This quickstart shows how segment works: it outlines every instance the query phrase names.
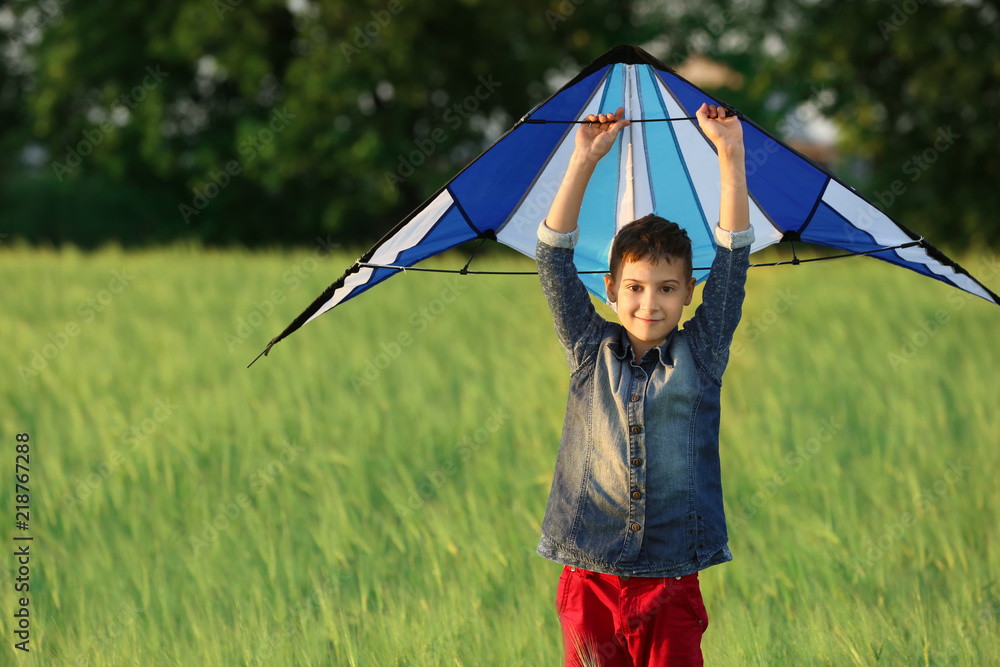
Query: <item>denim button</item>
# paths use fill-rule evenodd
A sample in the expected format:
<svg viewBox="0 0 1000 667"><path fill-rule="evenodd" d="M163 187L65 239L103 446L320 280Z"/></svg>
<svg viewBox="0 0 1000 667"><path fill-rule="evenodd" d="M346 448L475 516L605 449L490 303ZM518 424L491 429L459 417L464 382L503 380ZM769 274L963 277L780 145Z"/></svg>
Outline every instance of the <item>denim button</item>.
<svg viewBox="0 0 1000 667"><path fill-rule="evenodd" d="M633 434L637 434L641 432L641 427L639 426L634 426L630 429Z"/></svg>
<svg viewBox="0 0 1000 667"><path fill-rule="evenodd" d="M638 458L634 458L632 461L632 465L636 467L640 467L642 463L642 459Z"/></svg>
<svg viewBox="0 0 1000 667"><path fill-rule="evenodd" d="M641 492L637 491L634 491L632 495L634 499L641 499L642 495Z"/></svg>
<svg viewBox="0 0 1000 667"><path fill-rule="evenodd" d="M632 402L636 402L640 400L640 397L637 395L633 395L631 398Z"/></svg>
<svg viewBox="0 0 1000 667"><path fill-rule="evenodd" d="M641 528L640 524L636 523L631 524L631 528L633 531L637 531Z"/></svg>
<svg viewBox="0 0 1000 667"><path fill-rule="evenodd" d="M639 374L635 376L636 378L636 379L640 380L644 379L645 376L643 374Z"/></svg>

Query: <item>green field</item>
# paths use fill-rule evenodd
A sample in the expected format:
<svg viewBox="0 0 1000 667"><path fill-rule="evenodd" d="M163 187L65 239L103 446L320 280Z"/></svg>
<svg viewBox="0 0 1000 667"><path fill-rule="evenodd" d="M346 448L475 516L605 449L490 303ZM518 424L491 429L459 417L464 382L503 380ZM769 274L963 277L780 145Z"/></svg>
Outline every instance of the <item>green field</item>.
<svg viewBox="0 0 1000 667"><path fill-rule="evenodd" d="M247 370L262 348L357 257L357 253L205 251L189 245L135 253L109 248L95 254L10 248L1 249L0 506L5 507L0 554L0 665L558 665L562 656L554 596L561 566L535 554L564 415L568 374L536 276L461 276L408 272L308 324ZM723 393L721 452L733 561L700 573L710 623L703 645L707 665L1000 665L1000 435L999 308L931 280L865 257L800 266L753 269ZM30 653L16 651L14 534L31 534ZM15 433L30 433L30 530L14 530ZM989 253L959 258L971 272L1000 292L997 260ZM497 254L485 257L479 269L534 270L530 261ZM456 255L426 264L458 268L464 260Z"/></svg>

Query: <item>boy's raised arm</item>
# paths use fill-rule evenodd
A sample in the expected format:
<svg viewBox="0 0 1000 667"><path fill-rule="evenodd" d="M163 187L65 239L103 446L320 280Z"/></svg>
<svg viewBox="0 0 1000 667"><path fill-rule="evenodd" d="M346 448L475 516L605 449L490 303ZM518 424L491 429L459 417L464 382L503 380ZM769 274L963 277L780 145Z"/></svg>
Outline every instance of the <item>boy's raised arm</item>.
<svg viewBox="0 0 1000 667"><path fill-rule="evenodd" d="M716 240L719 247L703 292L703 299L694 316L685 326L693 342L692 350L698 360L717 382L721 382L721 377L729 358L729 347L741 316L750 247L754 239L753 231L749 223L749 199L745 170L745 156L741 123L735 115L727 117L725 107L703 104L696 114L703 132L717 146L721 183L720 214Z"/></svg>
<svg viewBox="0 0 1000 667"><path fill-rule="evenodd" d="M719 226L724 230L732 232L744 231L750 228L748 194L745 167L745 151L743 141L742 124L736 116L727 116L725 107L704 104L696 112L700 127L717 148L720 167L721 189Z"/></svg>
<svg viewBox="0 0 1000 667"><path fill-rule="evenodd" d="M593 123L582 123L576 133L576 147L546 220L539 225L536 255L540 282L555 322L556 333L567 354L568 365L574 370L589 353L595 335L603 319L597 314L573 261L573 251L578 235L578 220L586 187L598 162L611 148L619 131L630 122L622 118L624 110L620 107L615 114L590 115L587 119Z"/></svg>

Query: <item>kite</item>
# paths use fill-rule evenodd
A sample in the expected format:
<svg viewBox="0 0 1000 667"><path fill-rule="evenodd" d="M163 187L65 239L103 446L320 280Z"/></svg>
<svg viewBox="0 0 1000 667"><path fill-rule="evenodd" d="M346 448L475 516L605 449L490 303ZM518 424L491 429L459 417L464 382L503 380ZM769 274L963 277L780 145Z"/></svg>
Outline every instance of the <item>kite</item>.
<svg viewBox="0 0 1000 667"><path fill-rule="evenodd" d="M572 155L576 125L589 115L623 108L631 124L620 132L614 147L598 164L586 191L578 224L582 231L574 254L575 265L588 290L602 300L607 299L602 275L608 271L611 242L620 227L651 212L682 225L691 239L696 280L704 281L716 249L711 227L719 217L720 186L715 145L702 133L694 113L703 102L724 106L742 118L751 221L756 237L751 253L781 241L792 243L793 259L772 264L805 262L854 255L868 255L933 278L999 305L1000 298L923 238L896 222L832 173L774 137L728 105L696 87L637 46L620 45L595 60L550 97L540 103L366 252L279 334L257 358L307 322L405 270L443 270L413 268L416 263L472 240L480 240L467 264L455 273L523 273L467 270L485 240L498 241L534 259L537 226L547 215ZM793 253L796 241L836 248L844 254L799 260Z"/></svg>

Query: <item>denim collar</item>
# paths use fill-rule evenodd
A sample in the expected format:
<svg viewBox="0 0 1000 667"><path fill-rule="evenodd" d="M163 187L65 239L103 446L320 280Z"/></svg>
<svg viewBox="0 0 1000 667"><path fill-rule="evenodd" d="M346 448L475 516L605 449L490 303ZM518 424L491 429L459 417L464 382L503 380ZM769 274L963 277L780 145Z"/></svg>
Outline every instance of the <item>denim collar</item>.
<svg viewBox="0 0 1000 667"><path fill-rule="evenodd" d="M633 359L635 351L628 336L627 332L624 326L619 325L619 335L618 339L612 339L609 343L609 347L612 352L620 361L624 361L626 358ZM663 366L672 367L674 361L669 348L678 330L677 326L668 334L664 342L657 346L651 349L656 350L658 359Z"/></svg>

